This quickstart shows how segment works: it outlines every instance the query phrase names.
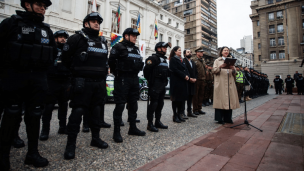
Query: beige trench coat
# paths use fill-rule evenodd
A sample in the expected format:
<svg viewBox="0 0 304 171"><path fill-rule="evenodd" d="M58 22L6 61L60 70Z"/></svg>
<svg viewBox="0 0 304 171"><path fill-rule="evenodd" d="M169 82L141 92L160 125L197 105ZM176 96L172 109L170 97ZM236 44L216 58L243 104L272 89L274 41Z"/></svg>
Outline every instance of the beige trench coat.
<svg viewBox="0 0 304 171"><path fill-rule="evenodd" d="M219 58L215 60L213 67L214 79L214 87L213 108L218 109L226 109L224 110L235 109L240 108L239 99L238 100L238 95L235 83L235 79L236 71L231 69L220 69L219 66L221 66L224 62L224 61L221 56ZM230 109L229 106L229 102L230 104Z"/></svg>

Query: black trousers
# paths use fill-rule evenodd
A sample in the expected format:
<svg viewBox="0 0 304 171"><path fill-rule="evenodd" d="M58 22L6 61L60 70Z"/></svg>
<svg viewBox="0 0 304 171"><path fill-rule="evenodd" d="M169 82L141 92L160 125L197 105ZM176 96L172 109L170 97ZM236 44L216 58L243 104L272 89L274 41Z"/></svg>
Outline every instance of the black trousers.
<svg viewBox="0 0 304 171"><path fill-rule="evenodd" d="M275 86L276 95L277 94L281 94L282 92L282 88L279 84L279 86Z"/></svg>
<svg viewBox="0 0 304 171"><path fill-rule="evenodd" d="M28 140L28 153L34 152L38 150L38 143L40 124L40 120L42 113L43 107L43 103L45 99L47 91L47 75L45 71L28 70L24 70L6 69L3 74L2 85L2 89L4 106L4 112L3 117L1 121L0 136L0 153L5 154L9 154L11 145L20 124L20 119L22 115L22 104L25 103L25 111L24 120L26 125L26 129Z"/></svg>
<svg viewBox="0 0 304 171"><path fill-rule="evenodd" d="M68 144L71 143L76 144L76 139L80 129L80 125L82 120L82 115L87 115L88 124L92 132L92 135L98 133L98 135L101 127L100 122L100 117L101 105L105 99L106 89L105 80L101 80L103 81L91 82L85 81L83 89L75 89L75 82L72 82L71 101L70 105L72 108L72 110L67 127L68 135Z"/></svg>
<svg viewBox="0 0 304 171"><path fill-rule="evenodd" d="M292 94L292 87L291 86L287 86L286 88L287 90L287 94Z"/></svg>
<svg viewBox="0 0 304 171"><path fill-rule="evenodd" d="M172 101L172 107L174 115L181 114L183 114L185 109L185 101Z"/></svg>
<svg viewBox="0 0 304 171"><path fill-rule="evenodd" d="M192 103L193 95L189 95L187 99L187 112L191 113L192 111Z"/></svg>
<svg viewBox="0 0 304 171"><path fill-rule="evenodd" d="M62 127L66 127L66 120L68 108L69 93L70 87L70 81L68 80L55 80L49 79L48 82L49 88L46 99L45 103L45 107L42 118L43 126L49 128L53 110L54 110L55 103L58 102L58 107L59 105L58 112L59 126Z"/></svg>
<svg viewBox="0 0 304 171"><path fill-rule="evenodd" d="M167 80L162 80L158 78L156 78L154 83L149 89L149 93L151 100L151 101L148 107L147 117L148 121L152 122L153 120L153 115L155 111L155 116L156 120L160 120L161 116L161 112L163 108L164 104L164 97L166 92L165 88L167 84Z"/></svg>
<svg viewBox="0 0 304 171"><path fill-rule="evenodd" d="M219 109L215 109L215 120L219 122L223 122L230 123L232 122L232 112L231 108L230 110Z"/></svg>
<svg viewBox="0 0 304 171"><path fill-rule="evenodd" d="M121 122L122 118L122 114L125 107L125 104L128 103L128 119L131 125L136 123L138 105L137 101L139 100L139 79L137 75L133 77L123 77L119 76L115 77L114 84L114 91L113 93L114 97L114 101L116 105L114 110L113 113L114 126L119 126Z"/></svg>
<svg viewBox="0 0 304 171"><path fill-rule="evenodd" d="M304 91L303 86L297 86L298 92L298 94L304 94Z"/></svg>

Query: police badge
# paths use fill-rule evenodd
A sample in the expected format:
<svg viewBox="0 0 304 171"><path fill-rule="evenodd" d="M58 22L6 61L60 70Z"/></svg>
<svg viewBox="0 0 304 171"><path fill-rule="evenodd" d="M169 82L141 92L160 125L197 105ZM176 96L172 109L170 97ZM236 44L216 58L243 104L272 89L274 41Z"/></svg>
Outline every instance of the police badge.
<svg viewBox="0 0 304 171"><path fill-rule="evenodd" d="M41 30L42 35L43 37L47 37L47 32L45 30Z"/></svg>

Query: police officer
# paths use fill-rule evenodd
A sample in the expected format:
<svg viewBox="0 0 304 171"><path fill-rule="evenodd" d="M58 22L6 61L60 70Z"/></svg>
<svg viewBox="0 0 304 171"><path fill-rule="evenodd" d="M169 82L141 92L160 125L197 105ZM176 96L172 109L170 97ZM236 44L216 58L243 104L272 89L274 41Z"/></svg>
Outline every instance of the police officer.
<svg viewBox="0 0 304 171"><path fill-rule="evenodd" d="M278 74L277 76L276 74L276 77L273 81L275 86L276 94L279 94L277 93L282 94L281 90L282 92L282 85L283 81Z"/></svg>
<svg viewBox="0 0 304 171"><path fill-rule="evenodd" d="M140 131L136 126L136 122L137 114L138 107L137 100L139 100L139 81L138 74L143 68L144 63L141 61L143 60L140 54L139 48L135 46L136 40L140 34L137 29L127 28L123 33L123 41L113 46L110 55L109 60L109 64L111 72L115 75L114 86L114 100L116 104L115 108L113 112L114 124L114 132L113 137L114 141L118 143L123 142L123 139L120 133L120 126L122 118L122 113L125 107L125 104L128 103L128 117L130 126L128 134L130 135L145 136L146 133L144 131Z"/></svg>
<svg viewBox="0 0 304 171"><path fill-rule="evenodd" d="M292 79L290 75L287 75L287 78L285 80L287 91L287 96L289 94L294 95L292 93L292 89L294 86L294 79Z"/></svg>
<svg viewBox="0 0 304 171"><path fill-rule="evenodd" d="M196 54L196 56L193 60L196 65L197 71L198 72L196 84L196 92L193 98L193 110L194 114L198 115L200 114L204 114L206 113L201 110L202 109L202 105L204 101L204 96L206 84L205 80L206 78L206 69L205 67L206 65L203 59L203 55L204 51L202 47L200 47L195 50Z"/></svg>
<svg viewBox="0 0 304 171"><path fill-rule="evenodd" d="M1 170L9 170L10 166L9 157L10 149L17 127L22 111L22 103L25 102L25 114L24 118L28 140L28 151L25 160L25 164L31 164L37 167L43 167L48 165L48 160L40 156L38 149L38 143L40 124L40 120L42 113L43 103L47 90L47 67L52 64L57 51L53 34L48 24L43 23L46 9L52 4L50 0L21 0L21 6L27 11L16 11L16 14L2 21L0 25L0 46L2 47L1 64L3 69L2 86L2 90L5 108L0 130L0 166Z"/></svg>
<svg viewBox="0 0 304 171"><path fill-rule="evenodd" d="M50 122L52 117L52 113L54 109L55 103L58 101L59 108L58 109L59 128L58 133L61 134L66 134L66 119L68 108L68 92L70 85L70 78L71 74L69 70L62 64L62 60L61 58L63 45L66 43L66 39L70 36L65 30L61 30L54 33L54 36L57 46L58 53L53 65L49 67L48 74L48 88L49 88L45 102L45 108L42 117L42 124L43 122L40 138L43 141L48 139L49 135L50 126Z"/></svg>
<svg viewBox="0 0 304 171"><path fill-rule="evenodd" d="M86 16L83 21L83 29L77 32L68 39L67 43L63 47L63 51L62 58L65 65L70 68L73 76L72 81L71 99L70 106L72 110L67 127L68 135L67 143L64 155L64 159L71 159L75 158L76 141L80 128L81 121L84 114L88 115L88 123L91 131L92 139L90 145L96 147L103 149L107 148L108 144L100 139L99 135L101 126L100 123L100 118L101 106L105 100L106 92L106 77L108 72L107 61L108 52L107 41L103 36L99 36L100 25L103 21L103 19L98 12L94 12Z"/></svg>
<svg viewBox="0 0 304 171"><path fill-rule="evenodd" d="M237 72L236 77L236 85L238 94L239 102L241 103L245 102L240 98L242 97L243 87L243 76L244 78L243 74L242 70L241 72L239 66L236 67Z"/></svg>
<svg viewBox="0 0 304 171"><path fill-rule="evenodd" d="M298 91L298 95L302 95L300 94L304 95L304 79L301 73L299 73L299 75L297 79L296 80L296 84Z"/></svg>
<svg viewBox="0 0 304 171"><path fill-rule="evenodd" d="M148 57L145 62L144 75L147 80L148 80L149 88L149 95L151 99L151 102L148 107L147 116L148 121L147 130L151 131L152 132L158 132L157 128L164 129L168 129L168 126L163 125L161 121L160 120L161 116L161 112L164 105L164 97L166 92L165 87L167 86L168 82L168 78L170 73L167 61L167 57L165 55L167 52L167 46L171 47L171 43L160 42L156 44L155 48L156 54L152 54L152 56ZM155 125L153 125L153 115L155 112Z"/></svg>

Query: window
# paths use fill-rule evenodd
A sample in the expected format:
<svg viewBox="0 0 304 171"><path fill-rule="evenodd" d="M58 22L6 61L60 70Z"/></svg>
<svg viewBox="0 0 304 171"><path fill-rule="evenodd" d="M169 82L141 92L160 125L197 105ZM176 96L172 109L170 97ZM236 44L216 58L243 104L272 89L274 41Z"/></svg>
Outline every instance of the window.
<svg viewBox="0 0 304 171"><path fill-rule="evenodd" d="M277 27L277 31L278 33L282 33L284 31L283 26L283 24L278 24Z"/></svg>
<svg viewBox="0 0 304 171"><path fill-rule="evenodd" d="M163 34L160 34L160 42L163 42Z"/></svg>
<svg viewBox="0 0 304 171"><path fill-rule="evenodd" d="M261 44L259 43L258 45L258 49L261 49Z"/></svg>
<svg viewBox="0 0 304 171"><path fill-rule="evenodd" d="M202 44L203 44L208 46L209 44L209 43L203 40L202 39Z"/></svg>
<svg viewBox="0 0 304 171"><path fill-rule="evenodd" d="M279 51L279 59L285 59L285 51Z"/></svg>
<svg viewBox="0 0 304 171"><path fill-rule="evenodd" d="M186 29L186 33L189 34L190 34L190 29Z"/></svg>
<svg viewBox="0 0 304 171"><path fill-rule="evenodd" d="M260 32L257 33L258 37L259 39L260 37Z"/></svg>
<svg viewBox="0 0 304 171"><path fill-rule="evenodd" d="M269 13L268 16L270 21L274 20L274 13Z"/></svg>
<svg viewBox="0 0 304 171"><path fill-rule="evenodd" d="M302 4L302 15L304 12L304 6Z"/></svg>
<svg viewBox="0 0 304 171"><path fill-rule="evenodd" d="M270 54L270 59L276 59L276 52L274 51L273 50Z"/></svg>
<svg viewBox="0 0 304 171"><path fill-rule="evenodd" d="M261 55L259 55L259 61L261 61Z"/></svg>
<svg viewBox="0 0 304 171"><path fill-rule="evenodd" d="M172 38L170 37L168 37L168 42L170 42L171 44Z"/></svg>
<svg viewBox="0 0 304 171"><path fill-rule="evenodd" d="M185 16L184 19L185 23L187 20L187 18Z"/></svg>
<svg viewBox="0 0 304 171"><path fill-rule="evenodd" d="M137 20L135 19L131 19L131 28L136 29L137 29Z"/></svg>
<svg viewBox="0 0 304 171"><path fill-rule="evenodd" d="M69 12L71 12L72 4L71 5L71 0L65 0L64 2L63 0L63 5L62 10Z"/></svg>
<svg viewBox="0 0 304 171"><path fill-rule="evenodd" d="M110 28L113 28L113 32L116 33L120 34L119 33L119 27L117 27L117 21L116 12L114 11L112 11L112 27Z"/></svg>
<svg viewBox="0 0 304 171"><path fill-rule="evenodd" d="M281 2L283 0L276 0L276 2Z"/></svg>
<svg viewBox="0 0 304 171"><path fill-rule="evenodd" d="M283 12L282 11L278 11L277 14L277 19L282 19L283 17Z"/></svg>
<svg viewBox="0 0 304 171"><path fill-rule="evenodd" d="M179 40L176 41L176 46L179 46Z"/></svg>
<svg viewBox="0 0 304 171"><path fill-rule="evenodd" d="M207 20L209 20L209 18L205 15L202 13L201 12L201 17L202 17Z"/></svg>
<svg viewBox="0 0 304 171"><path fill-rule="evenodd" d="M88 5L88 9L87 14L90 14L92 11L92 5L93 7L92 3L89 3ZM97 9L96 7L97 11L99 11L99 7L101 6L97 5ZM68 11L66 9L63 10ZM64 3L66 3L65 1Z"/></svg>
<svg viewBox="0 0 304 171"><path fill-rule="evenodd" d="M208 23L203 20L201 20L201 23L206 26L209 27L211 27Z"/></svg>
<svg viewBox="0 0 304 171"><path fill-rule="evenodd" d="M270 25L269 28L269 33L275 33L275 29L274 25Z"/></svg>
<svg viewBox="0 0 304 171"><path fill-rule="evenodd" d="M302 28L304 28L304 19L302 19Z"/></svg>
<svg viewBox="0 0 304 171"><path fill-rule="evenodd" d="M257 22L257 26L261 25L260 24L259 19Z"/></svg>
<svg viewBox="0 0 304 171"><path fill-rule="evenodd" d="M271 38L270 41L270 46L272 47L276 46L276 43L275 38Z"/></svg>
<svg viewBox="0 0 304 171"><path fill-rule="evenodd" d="M193 9L189 10L184 11L183 15L184 13L184 17L185 16L193 14L193 10L191 10Z"/></svg>
<svg viewBox="0 0 304 171"><path fill-rule="evenodd" d="M280 46L284 45L284 37L279 37L278 40L278 45Z"/></svg>
<svg viewBox="0 0 304 171"><path fill-rule="evenodd" d="M179 23L176 23L176 28L180 27L179 26Z"/></svg>
<svg viewBox="0 0 304 171"><path fill-rule="evenodd" d="M171 19L168 19L168 24L171 24Z"/></svg>
<svg viewBox="0 0 304 171"><path fill-rule="evenodd" d="M176 6L175 11L176 12L178 12L178 8Z"/></svg>
<svg viewBox="0 0 304 171"><path fill-rule="evenodd" d="M267 4L273 4L273 0L266 0Z"/></svg>
<svg viewBox="0 0 304 171"><path fill-rule="evenodd" d="M190 8L190 4L186 4L186 9L189 9Z"/></svg>
<svg viewBox="0 0 304 171"><path fill-rule="evenodd" d="M160 19L163 20L163 15L160 14Z"/></svg>
<svg viewBox="0 0 304 171"><path fill-rule="evenodd" d="M206 13L206 14L211 15L210 12L205 9L206 8L201 7L201 10Z"/></svg>

